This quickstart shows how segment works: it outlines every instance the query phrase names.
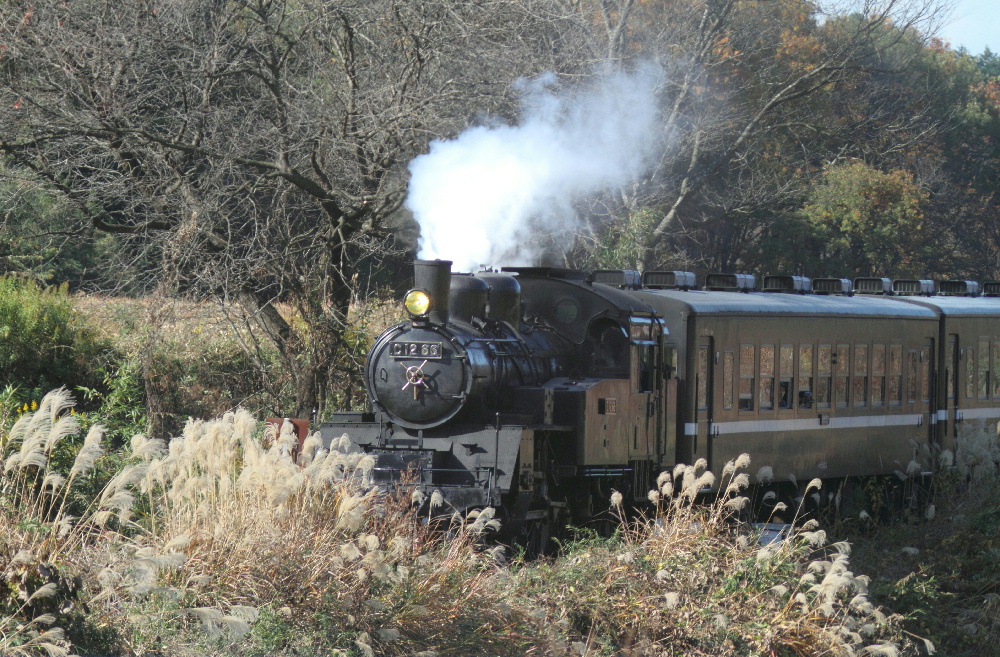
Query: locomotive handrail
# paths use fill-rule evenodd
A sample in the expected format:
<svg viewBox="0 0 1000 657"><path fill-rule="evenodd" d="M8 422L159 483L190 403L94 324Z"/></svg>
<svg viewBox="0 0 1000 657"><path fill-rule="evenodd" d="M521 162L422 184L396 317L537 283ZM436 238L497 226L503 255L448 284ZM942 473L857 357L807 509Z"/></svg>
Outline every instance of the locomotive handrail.
<svg viewBox="0 0 1000 657"><path fill-rule="evenodd" d="M520 339L514 338L494 338L486 336L482 337L474 337L469 340L469 342L477 342L500 343L521 343Z"/></svg>

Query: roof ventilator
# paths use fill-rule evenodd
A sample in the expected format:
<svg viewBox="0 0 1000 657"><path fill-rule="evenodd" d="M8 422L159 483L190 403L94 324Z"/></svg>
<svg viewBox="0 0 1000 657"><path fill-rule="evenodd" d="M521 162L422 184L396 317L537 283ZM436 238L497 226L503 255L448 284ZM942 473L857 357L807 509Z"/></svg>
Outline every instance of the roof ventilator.
<svg viewBox="0 0 1000 657"><path fill-rule="evenodd" d="M591 275L592 282L599 283L622 289L630 289L628 290L640 289L641 285L641 278L639 272L634 270L594 270Z"/></svg>
<svg viewBox="0 0 1000 657"><path fill-rule="evenodd" d="M812 279L802 276L780 275L767 275L763 280L762 291L767 292L790 293L806 294L812 292Z"/></svg>
<svg viewBox="0 0 1000 657"><path fill-rule="evenodd" d="M960 296L969 297L978 296L980 291L980 284L976 281L947 281L943 280L938 282L938 294L945 296Z"/></svg>
<svg viewBox="0 0 1000 657"><path fill-rule="evenodd" d="M1000 297L1000 281L989 281L983 283L983 296L992 297Z"/></svg>
<svg viewBox="0 0 1000 657"><path fill-rule="evenodd" d="M895 279L892 287L894 294L908 296L933 296L935 293L935 286L933 280L921 279Z"/></svg>
<svg viewBox="0 0 1000 657"><path fill-rule="evenodd" d="M721 274L717 273L706 275L705 289L716 291L741 292L747 293L753 291L756 286L756 280L753 275L745 274Z"/></svg>
<svg viewBox="0 0 1000 657"><path fill-rule="evenodd" d="M854 286L856 293L870 295L882 295L891 296L893 292L891 281L887 278L878 278L873 277L869 278L856 278L854 281Z"/></svg>
<svg viewBox="0 0 1000 657"><path fill-rule="evenodd" d="M827 295L834 295L853 296L854 292L853 284L850 279L842 278L817 278L812 281L812 286L814 294Z"/></svg>
<svg viewBox="0 0 1000 657"><path fill-rule="evenodd" d="M642 287L652 289L669 289L690 290L696 287L695 273L683 271L645 271L642 276Z"/></svg>

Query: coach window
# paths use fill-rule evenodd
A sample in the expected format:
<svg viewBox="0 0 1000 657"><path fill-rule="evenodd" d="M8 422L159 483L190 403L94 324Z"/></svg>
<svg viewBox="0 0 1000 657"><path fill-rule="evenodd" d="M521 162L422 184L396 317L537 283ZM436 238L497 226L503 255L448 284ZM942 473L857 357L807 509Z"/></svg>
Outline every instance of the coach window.
<svg viewBox="0 0 1000 657"><path fill-rule="evenodd" d="M947 399L954 399L955 395L955 380L954 376L955 368L955 342L949 341L947 347L945 367L946 389L946 393Z"/></svg>
<svg viewBox="0 0 1000 657"><path fill-rule="evenodd" d="M923 346L920 351L921 388L920 399L925 403L930 403L930 390L931 376L930 372L931 358L931 348L928 346Z"/></svg>
<svg viewBox="0 0 1000 657"><path fill-rule="evenodd" d="M741 345L740 352L740 358L739 411L754 411L755 378L755 346L751 345Z"/></svg>
<svg viewBox="0 0 1000 657"><path fill-rule="evenodd" d="M902 403L902 345L890 345L889 350L889 373L887 389L888 397L888 402L890 406L900 406Z"/></svg>
<svg viewBox="0 0 1000 657"><path fill-rule="evenodd" d="M975 358L974 360L975 351L973 347L968 347L965 354L966 370L967 373L965 389L965 397L970 399L974 396L975 384Z"/></svg>
<svg viewBox="0 0 1000 657"><path fill-rule="evenodd" d="M817 386L815 396L818 408L829 408L831 404L832 376L832 346L820 344L818 348L817 361Z"/></svg>
<svg viewBox="0 0 1000 657"><path fill-rule="evenodd" d="M734 402L734 352L730 351L725 351L723 359L723 405L725 409L732 409Z"/></svg>
<svg viewBox="0 0 1000 657"><path fill-rule="evenodd" d="M883 406L885 402L885 385L886 363L886 346L883 344L877 344L872 346L872 370L871 374L872 406Z"/></svg>
<svg viewBox="0 0 1000 657"><path fill-rule="evenodd" d="M990 346L988 341L980 340L978 346L979 351L978 360L978 398L985 401L988 397L989 386L990 356Z"/></svg>
<svg viewBox="0 0 1000 657"><path fill-rule="evenodd" d="M794 408L793 397L794 345L781 345L779 351L779 364L778 405L778 409L789 409Z"/></svg>
<svg viewBox="0 0 1000 657"><path fill-rule="evenodd" d="M811 408L813 403L813 345L801 345L799 351L798 399L798 406L801 408Z"/></svg>
<svg viewBox="0 0 1000 657"><path fill-rule="evenodd" d="M672 379L677 377L677 349L668 346L663 348L663 377L666 379Z"/></svg>
<svg viewBox="0 0 1000 657"><path fill-rule="evenodd" d="M916 350L909 350L906 355L907 360L906 371L906 379L907 401L909 404L915 403L917 395L917 379L916 354Z"/></svg>
<svg viewBox="0 0 1000 657"><path fill-rule="evenodd" d="M774 389L775 347L772 345L762 345L760 355L760 385L759 406L760 410L770 410L774 408Z"/></svg>
<svg viewBox="0 0 1000 657"><path fill-rule="evenodd" d="M697 367L697 409L703 410L708 408L708 380L709 358L709 347L704 345L699 347Z"/></svg>
<svg viewBox="0 0 1000 657"><path fill-rule="evenodd" d="M863 407L867 405L868 380L868 349L867 345L855 345L854 349L853 396L853 405L856 407Z"/></svg>
<svg viewBox="0 0 1000 657"><path fill-rule="evenodd" d="M850 390L849 385L850 349L848 344L838 344L835 353L835 389L834 391L837 408L843 408L849 406L849 394Z"/></svg>

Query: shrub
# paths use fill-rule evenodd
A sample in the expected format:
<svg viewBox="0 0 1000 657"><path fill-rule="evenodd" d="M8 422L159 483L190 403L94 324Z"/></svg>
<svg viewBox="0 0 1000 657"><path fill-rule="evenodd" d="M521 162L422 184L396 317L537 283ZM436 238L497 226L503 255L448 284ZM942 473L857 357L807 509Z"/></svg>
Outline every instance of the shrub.
<svg viewBox="0 0 1000 657"><path fill-rule="evenodd" d="M0 276L0 369L3 373L3 383L18 386L24 395L37 400L44 391L64 385L95 385L94 364L108 348L92 332L86 329L74 310L66 286L44 288L32 281L10 276Z"/></svg>

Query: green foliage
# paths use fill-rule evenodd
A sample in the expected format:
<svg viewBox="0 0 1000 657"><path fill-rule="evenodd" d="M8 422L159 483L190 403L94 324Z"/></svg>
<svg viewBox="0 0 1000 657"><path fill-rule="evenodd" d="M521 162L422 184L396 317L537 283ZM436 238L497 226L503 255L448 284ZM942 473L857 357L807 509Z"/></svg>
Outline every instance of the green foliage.
<svg viewBox="0 0 1000 657"><path fill-rule="evenodd" d="M643 253L648 241L648 236L659 219L660 213L652 208L641 208L627 214L623 221L609 223L605 233L598 239L591 256L594 268L621 269L638 269L643 258Z"/></svg>
<svg viewBox="0 0 1000 657"><path fill-rule="evenodd" d="M1000 57L997 53L993 53L989 47L986 47L982 53L974 58L977 66L984 77L991 78L995 78L1000 77Z"/></svg>
<svg viewBox="0 0 1000 657"><path fill-rule="evenodd" d="M0 284L0 383L17 386L25 397L39 399L42 392L56 387L94 384L94 368L107 354L107 346L81 322L74 309L65 284L58 287L43 287L32 281L12 276L1 276Z"/></svg>
<svg viewBox="0 0 1000 657"><path fill-rule="evenodd" d="M819 182L812 188L802 212L802 219L814 230L822 251L817 254L818 266L832 272L850 272L856 275L915 276L923 273L922 250L928 247L922 206L927 197L909 172L898 170L885 173L859 162L828 168Z"/></svg>
<svg viewBox="0 0 1000 657"><path fill-rule="evenodd" d="M113 247L113 238L106 236L93 236L80 228L82 218L79 211L64 198L48 192L30 172L4 166L0 163L0 263L0 273L18 274L41 282L52 283L68 282L74 290L86 282L98 281L107 254Z"/></svg>
<svg viewBox="0 0 1000 657"><path fill-rule="evenodd" d="M888 585L881 581L874 587L873 594L885 600L892 609L904 612L910 621L914 621L921 627L926 629L935 619L940 617L940 611L955 595L942 590L942 581L924 570L919 569Z"/></svg>

